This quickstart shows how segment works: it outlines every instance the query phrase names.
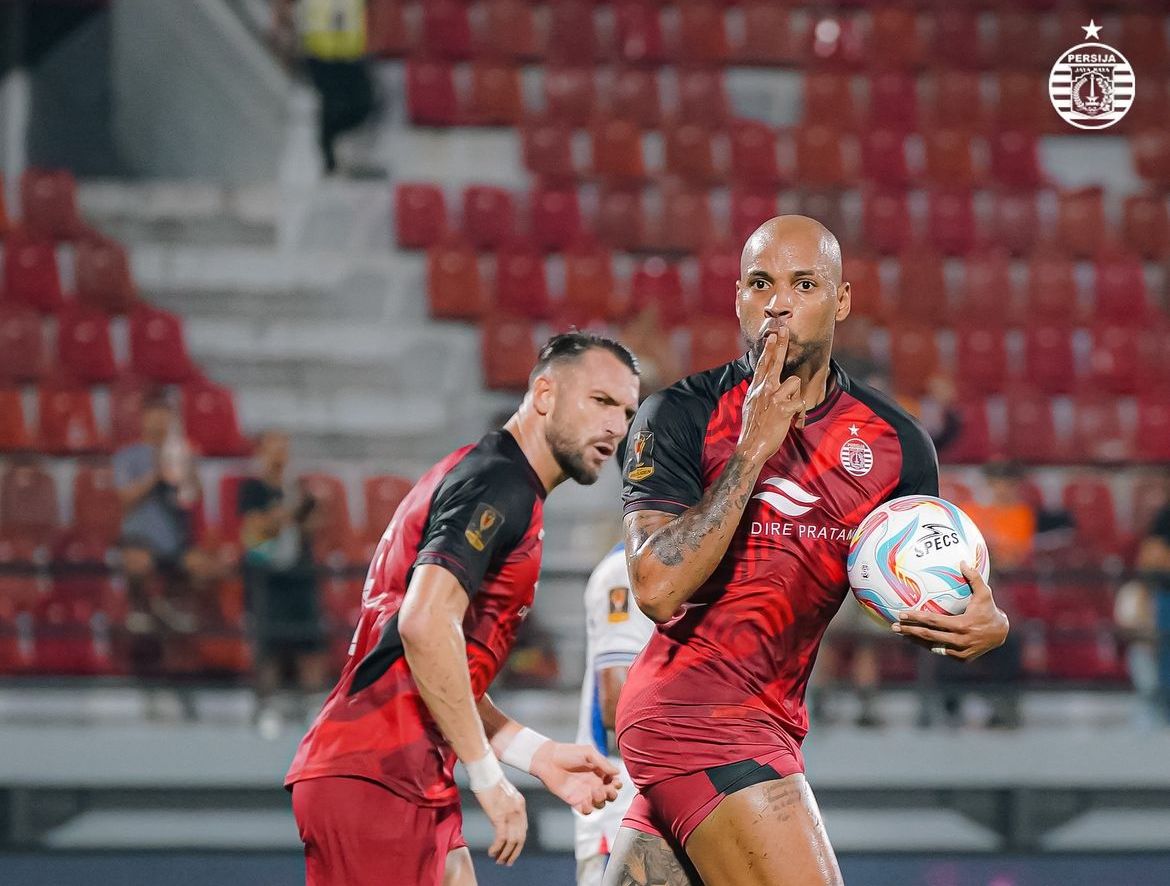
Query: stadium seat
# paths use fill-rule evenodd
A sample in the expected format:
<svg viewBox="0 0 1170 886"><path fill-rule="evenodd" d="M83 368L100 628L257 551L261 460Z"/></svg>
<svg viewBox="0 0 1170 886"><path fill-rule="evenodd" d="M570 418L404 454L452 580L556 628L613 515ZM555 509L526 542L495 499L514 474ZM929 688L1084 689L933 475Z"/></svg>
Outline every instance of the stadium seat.
<svg viewBox="0 0 1170 886"><path fill-rule="evenodd" d="M678 9L679 15L675 40L670 53L672 62L681 65L705 65L721 67L728 62L729 48L724 23L724 10L722 5L708 0L696 0L696 2L681 5Z"/></svg>
<svg viewBox="0 0 1170 886"><path fill-rule="evenodd" d="M447 214L443 192L439 186L426 183L402 183L395 187L395 223L398 246L409 249L427 249L438 243L447 234Z"/></svg>
<svg viewBox="0 0 1170 886"><path fill-rule="evenodd" d="M1164 13L1164 9L1162 14L1155 12L1127 12L1121 16L1121 34L1116 45L1123 47L1127 59L1139 78L1147 72L1161 71L1165 72L1170 61L1170 54L1167 49Z"/></svg>
<svg viewBox="0 0 1170 886"><path fill-rule="evenodd" d="M899 129L868 128L860 134L861 169L863 177L868 181L880 187L904 187L908 184L909 178L905 154L905 133Z"/></svg>
<svg viewBox="0 0 1170 886"><path fill-rule="evenodd" d="M986 128L987 112L978 73L952 69L948 66L934 72L930 80L931 98L926 110L930 126L935 128L979 132Z"/></svg>
<svg viewBox="0 0 1170 886"><path fill-rule="evenodd" d="M799 26L799 22L792 19L790 10L767 0L752 0L742 5L743 25L740 39L730 47L730 58L733 63L743 65L760 65L771 67L796 64L806 57L809 40L807 31Z"/></svg>
<svg viewBox="0 0 1170 886"><path fill-rule="evenodd" d="M81 537L98 540L107 547L113 546L119 539L122 515L122 506L117 490L112 469L109 464L80 465L73 479L73 510L72 530Z"/></svg>
<svg viewBox="0 0 1170 886"><path fill-rule="evenodd" d="M1151 394L1142 394L1137 401L1137 416L1134 449L1135 458L1141 462L1163 464L1170 461L1170 403L1163 393Z"/></svg>
<svg viewBox="0 0 1170 886"><path fill-rule="evenodd" d="M649 248L662 251L697 253L715 239L711 211L706 190L690 188L680 183L667 181L662 186L662 212L651 234Z"/></svg>
<svg viewBox="0 0 1170 886"><path fill-rule="evenodd" d="M1044 36L1044 18L1035 12L1024 9L1009 9L1001 9L993 18L995 25L995 35L989 46L992 51L990 60L994 69L1011 71L1026 67L1038 67L1043 64L1037 56L1046 43ZM1042 56L1043 59L1056 58L1053 54Z"/></svg>
<svg viewBox="0 0 1170 886"><path fill-rule="evenodd" d="M1063 460L1064 452L1057 439L1052 411L1051 399L1047 394L1024 389L1009 390L1005 397L1006 417L1006 455L1023 462L1033 464L1055 463Z"/></svg>
<svg viewBox="0 0 1170 886"><path fill-rule="evenodd" d="M844 73L814 70L805 73L803 80L803 112L801 118L803 124L830 127L840 132L855 130L860 119L853 93L852 78Z"/></svg>
<svg viewBox="0 0 1170 886"><path fill-rule="evenodd" d="M957 406L960 417L960 429L958 435L939 451L939 458L945 464L983 464L997 454L997 449L992 442L985 402L980 398L965 399Z"/></svg>
<svg viewBox="0 0 1170 886"><path fill-rule="evenodd" d="M515 206L512 194L504 188L482 185L474 185L465 189L463 196L463 234L473 246L482 249L497 249L514 240L517 231Z"/></svg>
<svg viewBox="0 0 1170 886"><path fill-rule="evenodd" d="M114 449L136 442L140 439L142 405L150 390L149 383L129 375L124 375L109 387L109 410L111 429L111 442Z"/></svg>
<svg viewBox="0 0 1170 886"><path fill-rule="evenodd" d="M732 190L730 197L729 224L731 237L738 243L743 243L760 224L777 215L778 209L777 194L773 191L736 188Z"/></svg>
<svg viewBox="0 0 1170 886"><path fill-rule="evenodd" d="M582 222L577 191L573 188L541 188L531 191L529 199L529 239L536 247L546 250L563 250L576 241L582 234Z"/></svg>
<svg viewBox="0 0 1170 886"><path fill-rule="evenodd" d="M532 61L542 55L536 32L532 7L523 0L489 0L484 6L484 27L477 33L475 42L477 54L488 58L513 62Z"/></svg>
<svg viewBox="0 0 1170 886"><path fill-rule="evenodd" d="M436 319L459 320L474 320L483 315L486 307L485 288L483 284L475 251L463 241L449 241L428 250L428 267L427 290L430 315Z"/></svg>
<svg viewBox="0 0 1170 886"><path fill-rule="evenodd" d="M614 31L616 39L616 54L621 61L629 64L658 65L666 60L658 8L646 0L626 0L614 6Z"/></svg>
<svg viewBox="0 0 1170 886"><path fill-rule="evenodd" d="M4 259L4 297L8 300L29 306L45 313L56 311L62 303L62 293L54 246L50 241L32 239L26 234L12 234L5 240Z"/></svg>
<svg viewBox="0 0 1170 886"><path fill-rule="evenodd" d="M647 225L640 190L617 186L604 187L598 198L597 216L594 227L598 238L608 246L628 251L641 249L647 241Z"/></svg>
<svg viewBox="0 0 1170 886"><path fill-rule="evenodd" d="M775 132L765 124L749 120L735 120L728 125L727 132L730 148L730 164L729 177L734 183L752 187L775 187L780 183L781 177L777 156L777 141Z"/></svg>
<svg viewBox="0 0 1170 886"><path fill-rule="evenodd" d="M393 517L400 503L410 491L413 485L410 480L400 476L388 474L368 477L363 480L363 488L365 507L365 541L376 542L380 539Z"/></svg>
<svg viewBox="0 0 1170 886"><path fill-rule="evenodd" d="M918 109L916 79L908 74L900 71L879 71L869 77L868 117L869 125L897 129L909 134L918 130Z"/></svg>
<svg viewBox="0 0 1170 886"><path fill-rule="evenodd" d="M1015 256L1024 256L1030 254L1036 245L1040 235L1040 225L1035 196L1031 191L1007 191L996 193L993 200L991 225L988 233L990 241Z"/></svg>
<svg viewBox="0 0 1170 886"><path fill-rule="evenodd" d="M610 92L608 112L610 116L633 122L643 128L655 128L661 123L662 111L656 70L630 67L617 70Z"/></svg>
<svg viewBox="0 0 1170 886"><path fill-rule="evenodd" d="M734 305L736 297L736 282L739 278L740 262L739 253L732 248L710 248L702 252L698 259L697 287L691 302L697 305L697 314L708 317L729 316L729 311Z"/></svg>
<svg viewBox="0 0 1170 886"><path fill-rule="evenodd" d="M1135 331L1138 357L1138 372L1143 390L1150 391L1159 391L1170 397L1170 331L1165 324L1153 324Z"/></svg>
<svg viewBox="0 0 1170 886"><path fill-rule="evenodd" d="M493 308L504 314L536 320L549 318L550 306L546 275L542 255L533 250L520 247L509 247L496 252L495 295Z"/></svg>
<svg viewBox="0 0 1170 886"><path fill-rule="evenodd" d="M1099 553L1111 552L1118 540L1116 510L1109 484L1105 480L1088 477L1080 477L1072 480L1065 485L1062 496L1063 506L1070 514L1077 529L1077 535L1080 542Z"/></svg>
<svg viewBox="0 0 1170 886"><path fill-rule="evenodd" d="M35 647L32 669L38 673L64 675L87 676L113 671L109 658L108 642L99 646L94 628L95 612L92 602L71 595L50 593L38 602L34 618L33 632Z"/></svg>
<svg viewBox="0 0 1170 886"><path fill-rule="evenodd" d="M335 553L349 548L354 537L345 485L340 478L323 472L314 472L301 475L300 480L307 494L313 498L321 515L320 528L314 537L313 543L315 551Z"/></svg>
<svg viewBox="0 0 1170 886"><path fill-rule="evenodd" d="M588 125L594 116L596 97L593 69L588 67L566 67L557 63L551 63L543 70L543 91L544 111L549 120L571 127L583 127Z"/></svg>
<svg viewBox="0 0 1170 886"><path fill-rule="evenodd" d="M550 18L546 51L546 58L560 63L574 65L591 65L600 54L592 3L584 0L559 0L548 5Z"/></svg>
<svg viewBox="0 0 1170 886"><path fill-rule="evenodd" d="M849 255L844 262L842 280L850 283L851 297L851 315L875 318L884 317L889 306L889 302L880 273L880 264L878 260L860 255ZM735 269L738 273L738 257Z"/></svg>
<svg viewBox="0 0 1170 886"><path fill-rule="evenodd" d="M873 9L867 45L867 50L875 66L900 70L913 70L919 66L924 56L924 50L917 9L909 7L892 6L877 6Z"/></svg>
<svg viewBox="0 0 1170 886"><path fill-rule="evenodd" d="M897 289L898 295L896 306L898 322L916 325L938 326L943 323L948 312L946 283L943 256L926 245L916 245L901 252L899 256L899 280Z"/></svg>
<svg viewBox="0 0 1170 886"><path fill-rule="evenodd" d="M456 125L460 120L459 107L452 68L449 63L422 59L409 59L406 65L406 100L409 119L414 125L443 127Z"/></svg>
<svg viewBox="0 0 1170 886"><path fill-rule="evenodd" d="M1100 186L1059 193L1056 235L1057 242L1067 254L1078 259L1086 259L1094 256L1100 251L1105 240L1106 225L1104 209L1104 192Z"/></svg>
<svg viewBox="0 0 1170 886"><path fill-rule="evenodd" d="M457 0L429 0L422 7L422 31L421 50L424 55L431 58L455 61L469 59L472 54L471 29L467 6Z"/></svg>
<svg viewBox="0 0 1170 886"><path fill-rule="evenodd" d="M997 393L1002 390L1006 381L1007 357L1003 328L994 326L965 326L955 330L956 380L961 397L981 397Z"/></svg>
<svg viewBox="0 0 1170 886"><path fill-rule="evenodd" d="M927 211L927 229L929 242L942 253L949 256L966 256L977 246L977 230L973 197L970 191L957 188L936 188L929 195Z"/></svg>
<svg viewBox="0 0 1170 886"><path fill-rule="evenodd" d="M88 389L79 387L66 381L43 383L38 390L39 446L43 451L57 455L72 455L105 451L105 443L97 427L92 398Z"/></svg>
<svg viewBox="0 0 1170 886"><path fill-rule="evenodd" d="M990 167L992 177L1001 184L1012 188L1033 189L1040 187L1043 183L1043 177L1040 170L1035 137L1026 131L1005 129L997 132L990 136Z"/></svg>
<svg viewBox="0 0 1170 886"><path fill-rule="evenodd" d="M796 163L795 175L804 187L838 187L847 183L844 154L839 131L826 126L799 127L793 134Z"/></svg>
<svg viewBox="0 0 1170 886"><path fill-rule="evenodd" d="M1033 325L1024 330L1025 346L1024 379L1050 394L1069 393L1076 387L1076 363L1072 347L1071 337L1067 328L1058 326L1039 326Z"/></svg>
<svg viewBox="0 0 1170 886"><path fill-rule="evenodd" d="M979 23L975 12L971 9L948 5L932 10L933 33L926 44L926 54L931 64L965 70L974 70L980 68L984 59Z"/></svg>
<svg viewBox="0 0 1170 886"><path fill-rule="evenodd" d="M926 392L929 380L937 373L939 362L939 353L933 328L908 324L895 326L890 331L890 349L891 377L894 391L900 395L920 396Z"/></svg>
<svg viewBox="0 0 1170 886"><path fill-rule="evenodd" d="M973 161L972 141L968 132L961 129L947 128L939 129L929 128L922 133L925 160L924 177L930 184L951 187L969 187L975 184L976 179Z"/></svg>
<svg viewBox="0 0 1170 886"><path fill-rule="evenodd" d="M1072 401L1073 417L1072 450L1080 460L1104 463L1113 463L1127 461L1132 457L1133 441L1128 425L1124 422L1118 399L1107 394L1091 392L1077 395Z"/></svg>
<svg viewBox="0 0 1170 886"><path fill-rule="evenodd" d="M1006 254L993 250L969 256L964 264L964 279L952 303L951 323L960 328L969 326L1002 328L1018 315L1017 303L1017 288L1012 275L1011 264Z"/></svg>
<svg viewBox="0 0 1170 886"><path fill-rule="evenodd" d="M818 220L828 229L839 233L844 241L850 245L850 233L855 228L854 203L852 196L845 191L835 188L800 188L795 191L798 213Z"/></svg>
<svg viewBox="0 0 1170 886"><path fill-rule="evenodd" d="M0 305L0 384L35 381L43 375L45 368L45 351L41 317L31 309L17 305Z"/></svg>
<svg viewBox="0 0 1170 886"><path fill-rule="evenodd" d="M198 452L205 456L220 457L237 457L250 454L253 446L240 432L234 399L230 390L205 379L198 379L184 385L182 401L183 423L187 436Z"/></svg>
<svg viewBox="0 0 1170 886"><path fill-rule="evenodd" d="M38 464L30 462L22 462L9 465L0 478L0 524L6 537L17 536L30 539L40 543L52 535L59 525L59 514L57 493L53 477Z"/></svg>
<svg viewBox="0 0 1170 886"><path fill-rule="evenodd" d="M404 0L372 0L367 5L367 51L375 58L394 58L407 54L412 45L403 13Z"/></svg>
<svg viewBox="0 0 1170 886"><path fill-rule="evenodd" d="M703 126L693 122L684 122L666 129L664 136L665 158L665 169L668 174L676 176L684 181L700 185L713 183L720 178L715 166L711 132Z"/></svg>
<svg viewBox="0 0 1170 886"><path fill-rule="evenodd" d="M686 318L687 310L681 278L677 266L670 264L661 257L653 256L642 261L635 267L630 283L628 316L635 316L652 304L657 305L659 319L663 326L669 328L680 324Z"/></svg>
<svg viewBox="0 0 1170 886"><path fill-rule="evenodd" d="M1046 662L1045 675L1052 679L1082 682L1121 681L1126 678L1124 663L1119 658L1112 621L1093 612L1085 612L1081 605L1070 608L1061 607L1055 614L1046 639ZM1105 588L1099 588L1099 594L1104 601L1110 599Z"/></svg>
<svg viewBox="0 0 1170 886"><path fill-rule="evenodd" d="M562 329L572 324L584 329L596 322L615 318L617 300L611 254L605 250L589 245L583 245L569 250L563 255L565 286L558 325Z"/></svg>
<svg viewBox="0 0 1170 886"><path fill-rule="evenodd" d="M863 218L862 225L864 245L884 255L894 254L904 249L909 243L911 236L911 223L905 193L895 191L871 191L865 195L863 205Z"/></svg>
<svg viewBox="0 0 1170 886"><path fill-rule="evenodd" d="M522 391L527 387L529 375L537 357L537 349L534 339L534 330L529 320L492 315L485 320L481 327L482 338L481 351L484 363L484 382L488 389Z"/></svg>
<svg viewBox="0 0 1170 886"><path fill-rule="evenodd" d="M1129 195L1124 201L1122 235L1126 247L1147 261L1159 261L1170 255L1170 217L1165 196L1153 193Z"/></svg>
<svg viewBox="0 0 1170 886"><path fill-rule="evenodd" d="M194 375L194 369L186 348L180 319L175 315L163 310L140 304L130 315L130 364L133 372L143 377L157 382L170 383L184 382Z"/></svg>
<svg viewBox="0 0 1170 886"><path fill-rule="evenodd" d="M112 382L118 374L111 341L109 322L105 314L95 309L72 304L58 315L57 348L59 365L75 380L89 384Z"/></svg>
<svg viewBox="0 0 1170 886"><path fill-rule="evenodd" d="M489 126L517 126L523 117L523 101L521 95L521 82L519 69L507 63L487 60L478 60L471 65L471 93L467 108L467 123Z"/></svg>
<svg viewBox="0 0 1170 886"><path fill-rule="evenodd" d="M89 237L81 240L75 245L74 262L77 300L83 304L96 308L110 314L124 314L132 310L136 299L136 292L126 251L121 245L110 239Z"/></svg>
<svg viewBox="0 0 1170 886"><path fill-rule="evenodd" d="M629 121L610 119L598 122L590 129L592 152L592 173L603 178L628 181L641 179L646 175L642 151L641 133L637 126Z"/></svg>
<svg viewBox="0 0 1170 886"><path fill-rule="evenodd" d="M1170 86L1158 78L1142 78L1141 87L1134 97L1132 105L1124 118L1115 125L1120 131L1128 134L1159 130L1170 115Z"/></svg>
<svg viewBox="0 0 1170 886"><path fill-rule="evenodd" d="M1033 133L1045 131L1055 122L1060 122L1047 94L1047 78L1040 71L1001 70L998 79L998 96L995 121L997 127L1002 130ZM1055 53L1045 58L1057 58ZM1029 55L1037 54L1034 47Z"/></svg>
<svg viewBox="0 0 1170 886"><path fill-rule="evenodd" d="M1143 264L1136 258L1128 255L1107 255L1100 258L1095 267L1095 284L1093 288L1095 299L1094 321L1139 327L1151 319L1151 307L1148 300Z"/></svg>
<svg viewBox="0 0 1170 886"><path fill-rule="evenodd" d="M697 69L683 68L676 71L676 90L677 104L674 115L677 121L698 121L705 125L716 126L726 123L730 115L729 106L723 75L719 69Z"/></svg>
<svg viewBox="0 0 1170 886"><path fill-rule="evenodd" d="M1160 129L1151 128L1134 134L1129 140L1134 162L1134 166L1139 176L1162 189L1170 186L1170 134Z"/></svg>
<svg viewBox="0 0 1170 886"><path fill-rule="evenodd" d="M818 19L813 19L816 23L812 26L809 53L818 65L846 70L856 70L869 61L864 42L860 17L846 14L837 16L831 12Z"/></svg>
<svg viewBox="0 0 1170 886"><path fill-rule="evenodd" d="M527 169L547 182L570 183L575 177L571 145L572 133L566 124L549 120L532 121L522 129L524 163Z"/></svg>
<svg viewBox="0 0 1170 886"><path fill-rule="evenodd" d="M688 324L690 348L689 353L690 358L688 372L693 374L715 367L735 359L745 352L746 347L743 343L739 324L735 318L725 312L716 316L700 316L694 319Z"/></svg>
<svg viewBox="0 0 1170 886"><path fill-rule="evenodd" d="M1022 324L1030 325L1038 323L1071 327L1080 319L1081 313L1074 264L1067 259L1052 255L1038 255L1030 263L1022 314L1019 319Z"/></svg>
<svg viewBox="0 0 1170 886"><path fill-rule="evenodd" d="M239 490L246 476L235 473L225 473L220 479L218 490L218 526L220 539L229 544L237 544L240 540L240 532L242 520L239 511Z"/></svg>
<svg viewBox="0 0 1170 886"><path fill-rule="evenodd" d="M32 442L29 434L23 406L21 391L16 388L0 387L0 452L17 452L29 449Z"/></svg>
<svg viewBox="0 0 1170 886"><path fill-rule="evenodd" d="M78 213L75 178L66 170L27 169L21 176L22 227L33 238L54 240L71 240L82 235L86 229Z"/></svg>

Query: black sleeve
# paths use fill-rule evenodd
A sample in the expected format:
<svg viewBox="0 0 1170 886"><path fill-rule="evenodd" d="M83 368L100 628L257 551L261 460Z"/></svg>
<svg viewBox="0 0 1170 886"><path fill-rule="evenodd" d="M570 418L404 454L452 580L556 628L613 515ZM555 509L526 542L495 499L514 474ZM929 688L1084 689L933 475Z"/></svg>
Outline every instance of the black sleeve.
<svg viewBox="0 0 1170 886"><path fill-rule="evenodd" d="M926 495L938 497L939 493L939 471L938 460L934 444L922 426L908 418L894 424L902 446L902 465L899 484L891 496L893 498L910 495Z"/></svg>
<svg viewBox="0 0 1170 886"><path fill-rule="evenodd" d="M627 442L623 492L624 514L639 510L656 510L679 515L698 503L703 493L701 466L704 434L709 415L700 399L674 389L667 389L650 396L641 406L631 426Z"/></svg>
<svg viewBox="0 0 1170 886"><path fill-rule="evenodd" d="M274 496L264 483L255 478L248 478L243 481L238 488L237 497L237 513L242 516L251 512L268 510L274 500Z"/></svg>
<svg viewBox="0 0 1170 886"><path fill-rule="evenodd" d="M528 478L508 466L484 465L475 469L463 469L460 464L445 478L435 493L414 565L432 564L444 567L457 578L469 595L474 595L491 566L502 561L523 538L531 522L536 493Z"/></svg>
<svg viewBox="0 0 1170 886"><path fill-rule="evenodd" d="M1166 506L1161 509L1155 517L1150 528L1149 536L1162 541L1166 544L1170 546L1170 506Z"/></svg>

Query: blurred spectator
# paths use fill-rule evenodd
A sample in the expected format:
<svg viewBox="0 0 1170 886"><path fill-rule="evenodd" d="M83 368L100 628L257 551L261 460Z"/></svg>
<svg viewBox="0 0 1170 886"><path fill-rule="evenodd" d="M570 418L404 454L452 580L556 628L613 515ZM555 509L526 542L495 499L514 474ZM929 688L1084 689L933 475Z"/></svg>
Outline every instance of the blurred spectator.
<svg viewBox="0 0 1170 886"><path fill-rule="evenodd" d="M1036 506L1028 498L1023 469L1017 463L1003 461L988 463L983 470L990 499L986 504L973 502L966 505L969 514L980 529L988 545L992 561L999 570L1018 569L1026 564L1034 549L1039 517Z"/></svg>
<svg viewBox="0 0 1170 886"><path fill-rule="evenodd" d="M1142 575L1119 588L1115 601L1114 618L1122 637L1127 641L1126 661L1131 681L1138 696L1140 705L1138 720L1141 725L1161 724L1167 722L1168 708L1165 694L1167 675L1165 643L1158 640L1170 627L1170 526L1170 504L1166 504L1156 514L1139 548L1136 564L1137 569Z"/></svg>
<svg viewBox="0 0 1170 886"><path fill-rule="evenodd" d="M296 497L286 496L285 474L289 459L289 440L285 433L270 430L261 436L257 446L255 475L240 483L237 506L241 519L240 541L244 549L245 591L251 615L255 646L257 708L258 723L265 732L279 731L281 715L269 705L273 695L290 681L302 693L320 692L326 685L328 663L325 638L319 606L317 577L311 549L311 538L317 517L314 499L302 489Z"/></svg>
<svg viewBox="0 0 1170 886"><path fill-rule="evenodd" d="M335 147L337 137L364 123L373 108L374 98L373 86L366 60L366 0L274 0L274 42L278 50L290 55L289 48L298 45L307 73L320 95L320 143L327 173L333 173L338 168Z"/></svg>

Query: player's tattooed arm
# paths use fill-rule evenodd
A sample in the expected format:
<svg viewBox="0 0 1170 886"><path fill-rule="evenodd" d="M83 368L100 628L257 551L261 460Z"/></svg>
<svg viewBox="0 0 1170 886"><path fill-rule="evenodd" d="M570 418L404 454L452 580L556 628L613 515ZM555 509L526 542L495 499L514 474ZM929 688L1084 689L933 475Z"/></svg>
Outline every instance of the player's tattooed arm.
<svg viewBox="0 0 1170 886"><path fill-rule="evenodd" d="M613 852L606 867L603 886L703 886L701 881L688 862L684 862L663 838L632 829L624 828L619 832Z"/></svg>

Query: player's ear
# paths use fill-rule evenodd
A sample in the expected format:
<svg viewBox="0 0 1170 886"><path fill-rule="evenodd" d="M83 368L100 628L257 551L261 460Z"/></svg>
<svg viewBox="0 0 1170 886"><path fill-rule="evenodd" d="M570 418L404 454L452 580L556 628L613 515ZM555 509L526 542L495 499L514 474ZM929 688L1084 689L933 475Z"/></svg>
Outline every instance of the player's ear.
<svg viewBox="0 0 1170 886"><path fill-rule="evenodd" d="M555 400L555 384L550 374L546 371L536 376L531 385L531 398L533 407L537 413L543 416L548 415L552 410Z"/></svg>
<svg viewBox="0 0 1170 886"><path fill-rule="evenodd" d="M843 282L837 288L837 306L835 316L835 320L839 322L847 318L851 310L851 288L849 282Z"/></svg>
<svg viewBox="0 0 1170 886"><path fill-rule="evenodd" d="M740 281L737 280L735 286L735 293L734 297L735 311L737 319L740 319L741 312L740 303L740 293L742 289L742 285Z"/></svg>

